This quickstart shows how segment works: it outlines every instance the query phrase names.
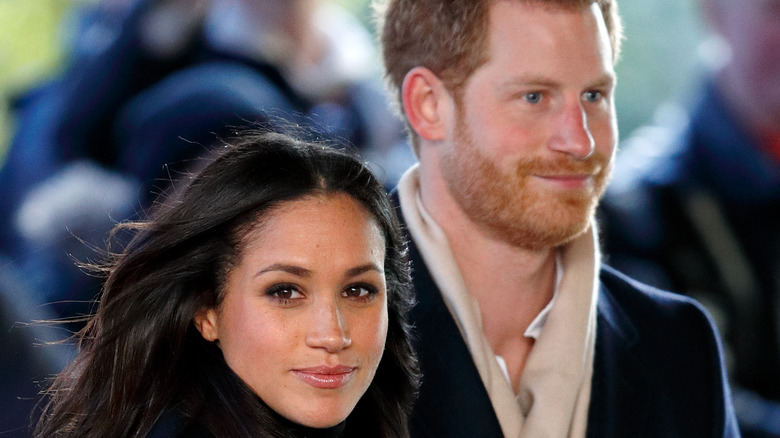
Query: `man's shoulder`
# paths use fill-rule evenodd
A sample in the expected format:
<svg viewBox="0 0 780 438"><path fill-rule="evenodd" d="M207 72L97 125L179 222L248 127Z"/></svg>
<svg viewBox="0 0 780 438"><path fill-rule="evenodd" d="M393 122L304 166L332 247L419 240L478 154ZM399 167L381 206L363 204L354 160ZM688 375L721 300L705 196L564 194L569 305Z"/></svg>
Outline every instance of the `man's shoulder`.
<svg viewBox="0 0 780 438"><path fill-rule="evenodd" d="M618 296L621 301L625 301L629 304L635 301L644 305L658 306L662 307L673 306L686 306L691 305L703 309L699 303L689 297L668 291L662 290L656 287L646 284L627 275L608 265L602 265L599 275L600 282L612 294Z"/></svg>
<svg viewBox="0 0 780 438"><path fill-rule="evenodd" d="M721 380L722 350L718 331L710 314L700 303L689 297L661 290L635 280L609 267L603 267L600 276L601 284L598 305L597 349L606 356L615 354L614 347L619 346L618 351L624 350L640 361L642 367L648 374L664 379L699 379L706 370L711 373L707 378L713 383Z"/></svg>
<svg viewBox="0 0 780 438"><path fill-rule="evenodd" d="M589 436L623 436L641 429L648 436L696 436L733 437L738 435L724 368L720 343L715 325L703 306L691 298L660 290L637 281L605 265L600 272L596 350L589 420Z"/></svg>
<svg viewBox="0 0 780 438"><path fill-rule="evenodd" d="M646 327L654 331L662 333L674 330L685 330L694 327L699 327L712 332L716 330L708 311L697 301L687 296L659 289L643 283L608 266L603 266L599 276L601 284L599 299L599 307L600 313L620 313L621 317L629 319L635 327L640 328Z"/></svg>

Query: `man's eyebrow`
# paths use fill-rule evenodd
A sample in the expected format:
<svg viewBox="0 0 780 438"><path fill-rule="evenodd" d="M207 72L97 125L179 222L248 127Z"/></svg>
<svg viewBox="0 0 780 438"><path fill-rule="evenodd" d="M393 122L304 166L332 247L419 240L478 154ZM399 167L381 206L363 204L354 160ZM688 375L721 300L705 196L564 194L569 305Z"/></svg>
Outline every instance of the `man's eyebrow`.
<svg viewBox="0 0 780 438"><path fill-rule="evenodd" d="M615 73L604 73L592 83L588 86L591 88L614 87L617 79Z"/></svg>
<svg viewBox="0 0 780 438"><path fill-rule="evenodd" d="M560 82L551 78L543 76L532 76L521 76L515 77L503 82L499 83L496 88L496 92L509 92L513 91L517 88L524 87L537 87L552 88L560 86ZM589 88L612 87L616 82L616 75L608 72L601 75L584 88Z"/></svg>
<svg viewBox="0 0 780 438"><path fill-rule="evenodd" d="M536 86L541 87L556 87L560 82L547 77L539 76L518 76L498 84L497 91L505 91L520 87L532 87Z"/></svg>
<svg viewBox="0 0 780 438"><path fill-rule="evenodd" d="M255 277L271 272L276 271L280 271L288 273L301 277L308 277L312 274L311 270L298 266L280 263L275 263L264 268L255 273Z"/></svg>

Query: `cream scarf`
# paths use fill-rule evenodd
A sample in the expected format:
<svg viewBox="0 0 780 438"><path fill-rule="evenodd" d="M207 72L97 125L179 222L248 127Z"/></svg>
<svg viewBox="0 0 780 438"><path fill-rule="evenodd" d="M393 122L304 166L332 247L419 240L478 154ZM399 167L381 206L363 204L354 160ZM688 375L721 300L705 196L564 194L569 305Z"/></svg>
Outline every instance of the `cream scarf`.
<svg viewBox="0 0 780 438"><path fill-rule="evenodd" d="M483 333L480 313L477 302L467 291L445 235L424 209L420 201L418 168L416 164L403 175L398 185L401 209L409 231L463 336L490 398L505 437L525 437L576 438L585 437L592 378L596 323L596 308L600 260L594 223L585 234L559 249L559 259L563 274L542 329L527 359L521 380L519 394L514 394L506 375Z"/></svg>

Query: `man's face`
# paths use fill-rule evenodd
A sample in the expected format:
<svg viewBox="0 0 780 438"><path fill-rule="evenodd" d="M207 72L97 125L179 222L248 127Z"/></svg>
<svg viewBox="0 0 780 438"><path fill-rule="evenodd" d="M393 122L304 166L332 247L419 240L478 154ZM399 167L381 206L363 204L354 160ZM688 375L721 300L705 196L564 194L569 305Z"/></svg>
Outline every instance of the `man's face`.
<svg viewBox="0 0 780 438"><path fill-rule="evenodd" d="M578 10L565 10L512 1L500 1L490 8L489 60L470 77L456 106L456 119L441 152L442 173L452 196L468 216L491 237L528 249L542 249L562 244L586 230L609 175L617 138L613 96L615 82L610 43L601 13L597 6Z"/></svg>

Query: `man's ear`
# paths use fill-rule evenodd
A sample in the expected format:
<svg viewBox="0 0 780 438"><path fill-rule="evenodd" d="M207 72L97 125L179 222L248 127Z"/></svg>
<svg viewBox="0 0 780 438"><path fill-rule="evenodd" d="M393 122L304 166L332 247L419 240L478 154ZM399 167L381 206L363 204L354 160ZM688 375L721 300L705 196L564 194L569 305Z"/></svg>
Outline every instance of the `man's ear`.
<svg viewBox="0 0 780 438"><path fill-rule="evenodd" d="M213 308L202 308L194 316L193 321L197 329L205 340L211 342L219 340L217 320L217 311Z"/></svg>
<svg viewBox="0 0 780 438"><path fill-rule="evenodd" d="M448 106L446 104L450 97L442 81L431 71L424 67L415 67L406 74L402 87L402 102L404 111L411 127L421 138L428 140L440 140L446 137L446 125Z"/></svg>

